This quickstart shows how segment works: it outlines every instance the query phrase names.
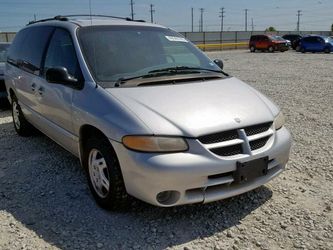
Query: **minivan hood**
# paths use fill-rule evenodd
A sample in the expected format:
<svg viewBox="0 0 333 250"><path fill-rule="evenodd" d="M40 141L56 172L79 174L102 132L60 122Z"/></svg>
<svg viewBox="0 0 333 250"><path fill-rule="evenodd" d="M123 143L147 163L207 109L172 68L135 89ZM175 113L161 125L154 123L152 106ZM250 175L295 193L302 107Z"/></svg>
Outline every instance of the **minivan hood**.
<svg viewBox="0 0 333 250"><path fill-rule="evenodd" d="M146 126L150 128L152 134L161 135L175 135L191 137L196 137L211 133L272 121L279 110L270 100L248 85L233 77L225 79L183 84L175 85L164 85L144 87L122 88L110 88L106 90L121 102L137 116Z"/></svg>

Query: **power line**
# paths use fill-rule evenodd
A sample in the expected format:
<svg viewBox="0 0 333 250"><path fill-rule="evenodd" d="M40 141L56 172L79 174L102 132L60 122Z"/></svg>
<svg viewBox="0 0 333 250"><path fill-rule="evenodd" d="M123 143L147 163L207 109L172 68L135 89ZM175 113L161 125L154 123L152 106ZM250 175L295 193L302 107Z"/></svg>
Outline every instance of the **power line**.
<svg viewBox="0 0 333 250"><path fill-rule="evenodd" d="M300 30L300 16L302 15L301 12L303 11L299 10L297 12L297 28L296 29L298 33Z"/></svg>
<svg viewBox="0 0 333 250"><path fill-rule="evenodd" d="M152 4L150 4L150 9L151 23L155 22L154 21L154 16L155 10L153 9L154 5Z"/></svg>
<svg viewBox="0 0 333 250"><path fill-rule="evenodd" d="M247 31L248 27L248 23L247 25L248 19L248 9L243 10L245 11L245 31Z"/></svg>
<svg viewBox="0 0 333 250"><path fill-rule="evenodd" d="M131 17L133 21L134 19L134 14L135 16L134 11L134 4L133 0L130 0L131 12Z"/></svg>
<svg viewBox="0 0 333 250"><path fill-rule="evenodd" d="M221 32L223 32L224 28L224 20L225 14L224 16L225 12L224 9L225 9L223 6L221 9L220 7L220 12L218 13L220 13L219 17L221 18Z"/></svg>

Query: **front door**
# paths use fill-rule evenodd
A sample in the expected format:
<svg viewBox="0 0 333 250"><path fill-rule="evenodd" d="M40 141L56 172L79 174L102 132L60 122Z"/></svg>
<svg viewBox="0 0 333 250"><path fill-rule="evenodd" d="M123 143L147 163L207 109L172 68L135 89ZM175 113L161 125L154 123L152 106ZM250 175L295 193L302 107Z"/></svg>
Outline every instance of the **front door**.
<svg viewBox="0 0 333 250"><path fill-rule="evenodd" d="M80 91L68 86L59 83L50 83L46 81L45 75L48 69L56 67L65 67L72 76L76 78L80 78L80 69L77 58L74 45L70 34L67 30L60 29L56 29L51 39L46 53L43 71L43 76L37 84L38 86L39 101L43 118L45 118L47 125L44 132L50 137L68 150L77 155L77 146L78 138L73 134L72 117L72 100L74 91Z"/></svg>

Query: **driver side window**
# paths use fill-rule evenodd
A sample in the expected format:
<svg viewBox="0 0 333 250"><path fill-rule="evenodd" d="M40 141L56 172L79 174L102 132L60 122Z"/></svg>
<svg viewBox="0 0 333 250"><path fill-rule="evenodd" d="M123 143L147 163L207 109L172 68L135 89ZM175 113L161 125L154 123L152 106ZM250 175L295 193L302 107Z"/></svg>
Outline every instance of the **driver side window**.
<svg viewBox="0 0 333 250"><path fill-rule="evenodd" d="M76 78L80 78L80 70L76 55L75 50L70 34L66 31L62 29L57 29L54 33L51 39L47 52L45 59L44 68L44 72L43 70L44 75L49 68L60 67L65 67L68 71L68 73Z"/></svg>

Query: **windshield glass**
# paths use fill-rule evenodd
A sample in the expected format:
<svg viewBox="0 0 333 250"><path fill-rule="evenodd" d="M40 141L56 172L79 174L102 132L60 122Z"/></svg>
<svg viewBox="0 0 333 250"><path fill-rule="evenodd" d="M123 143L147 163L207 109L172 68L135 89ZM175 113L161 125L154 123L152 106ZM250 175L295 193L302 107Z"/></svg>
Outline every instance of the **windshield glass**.
<svg viewBox="0 0 333 250"><path fill-rule="evenodd" d="M179 34L169 29L154 27L130 26L92 26L79 29L78 36L82 50L91 72L97 82L104 87L111 87L114 82L121 78L128 78L147 74L151 71L173 67L189 67L202 68L220 71L221 69L198 49Z"/></svg>
<svg viewBox="0 0 333 250"><path fill-rule="evenodd" d="M0 62L5 62L7 57L7 51L9 47L9 44L0 44Z"/></svg>
<svg viewBox="0 0 333 250"><path fill-rule="evenodd" d="M274 40L281 41L285 41L285 39L279 36L271 36L271 39Z"/></svg>

